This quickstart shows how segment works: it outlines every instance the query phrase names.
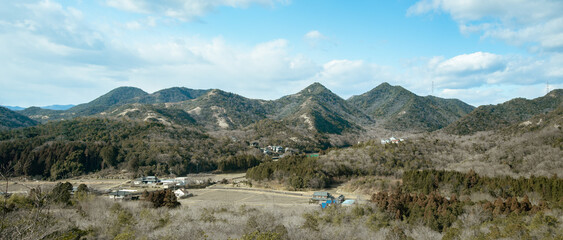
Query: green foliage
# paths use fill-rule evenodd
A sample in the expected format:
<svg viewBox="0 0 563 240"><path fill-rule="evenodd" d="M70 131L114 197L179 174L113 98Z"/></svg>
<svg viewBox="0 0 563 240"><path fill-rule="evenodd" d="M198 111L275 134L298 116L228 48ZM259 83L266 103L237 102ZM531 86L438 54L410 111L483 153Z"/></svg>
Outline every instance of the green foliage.
<svg viewBox="0 0 563 240"><path fill-rule="evenodd" d="M392 192L381 192L372 195L371 201L377 204L380 209L387 212L392 217L398 220L403 220L412 223L421 221L427 226L436 231L442 231L456 221L457 217L463 213L462 209L465 203L461 202L454 197L448 199L435 192L425 195L421 194L413 195L403 192L399 188Z"/></svg>
<svg viewBox="0 0 563 240"><path fill-rule="evenodd" d="M363 111L374 119L385 119L384 127L393 130L407 130L430 131L442 128L472 111L473 107L458 100L454 99L443 99L431 96L425 97L418 96L411 92L399 86L392 86L387 83L383 83L375 88L361 95L355 96L346 101L352 105Z"/></svg>
<svg viewBox="0 0 563 240"><path fill-rule="evenodd" d="M497 130L510 125L511 124L519 123L531 118L532 116L550 111L556 109L563 101L563 92L560 88L549 93L545 96L530 100L519 98L511 100L501 104L480 106L472 112L452 124L446 128L446 132L462 135L471 134L480 131Z"/></svg>
<svg viewBox="0 0 563 240"><path fill-rule="evenodd" d="M557 203L563 199L563 179L554 176L550 178L541 176L532 176L528 178L494 177L486 177L477 175L472 170L467 173L462 173L453 171L435 170L414 171L406 171L403 175L403 187L408 191L412 191L421 192L427 194L433 191L438 190L440 186L448 185L455 192L459 194L463 193L480 192L478 191L487 192L496 197L508 198L509 197L522 197L529 192L536 192L540 194L545 201Z"/></svg>
<svg viewBox="0 0 563 240"><path fill-rule="evenodd" d="M151 202L154 208L164 207L171 208L175 208L181 205L178 201L173 191L169 189L165 190L163 190L151 192L145 197L145 200Z"/></svg>
<svg viewBox="0 0 563 240"><path fill-rule="evenodd" d="M375 175L376 176L386 176L393 175L402 170L406 170L421 169L430 167L431 156L435 151L439 151L447 147L441 144L428 148L428 143L421 141L412 142L408 141L398 144L388 144L384 145L370 141L352 147L347 149L338 149L330 152L319 158L320 164L325 165L321 167L329 176L336 177L351 177Z"/></svg>
<svg viewBox="0 0 563 240"><path fill-rule="evenodd" d="M326 174L320 169L317 158L308 158L304 156L289 156L291 157L286 157L274 162L265 162L248 170L246 174L247 178L255 180L279 180L296 189L307 188L322 188L328 185L331 181L328 175Z"/></svg>
<svg viewBox="0 0 563 240"><path fill-rule="evenodd" d="M219 164L224 171L243 170L258 163L257 158L241 154L249 147L243 142L235 142L228 139L214 139L196 129L189 127L167 126L157 123L151 123L117 120L86 118L66 121L52 122L31 128L19 129L6 132L0 132L0 166L13 170L13 175L40 176L54 180L72 177L112 167L129 170L141 174L151 173L162 175L171 174L182 175L190 173L216 170ZM222 160L228 161L221 165Z"/></svg>
<svg viewBox="0 0 563 240"><path fill-rule="evenodd" d="M37 124L37 122L29 118L14 111L12 111L4 107L0 106L0 130L7 129L15 128L32 126Z"/></svg>
<svg viewBox="0 0 563 240"><path fill-rule="evenodd" d="M115 106L126 104L135 98L147 95L147 93L140 89L132 87L120 87L115 89L114 89L106 94L101 96L94 100L88 103L78 105L68 110L68 112L72 113L76 116L86 116L96 114L102 112Z"/></svg>
<svg viewBox="0 0 563 240"><path fill-rule="evenodd" d="M59 182L55 186L51 191L49 195L49 196L52 202L59 203L66 205L70 205L71 203L71 192L73 188L72 184L68 182L63 183Z"/></svg>
<svg viewBox="0 0 563 240"><path fill-rule="evenodd" d="M246 170L255 166L259 165L261 162L258 158L252 155L245 155L247 154L243 155L229 156L219 161L217 166L218 170L223 171L231 171Z"/></svg>
<svg viewBox="0 0 563 240"><path fill-rule="evenodd" d="M302 216L305 220L302 226L302 228L310 229L311 230L315 231L319 231L319 224L318 215L317 215L310 213L306 213Z"/></svg>

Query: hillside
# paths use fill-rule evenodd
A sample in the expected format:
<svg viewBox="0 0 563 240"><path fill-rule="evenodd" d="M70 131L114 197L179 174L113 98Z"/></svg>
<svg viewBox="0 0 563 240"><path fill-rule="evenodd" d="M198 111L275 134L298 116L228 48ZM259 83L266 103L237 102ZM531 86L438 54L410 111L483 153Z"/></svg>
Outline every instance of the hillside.
<svg viewBox="0 0 563 240"><path fill-rule="evenodd" d="M286 96L269 103L272 113L273 119L284 119L302 126L306 129L317 131L321 133L341 134L344 131L348 130L359 129L361 124L368 124L372 123L371 118L349 104L344 100L319 83L314 83L296 94Z"/></svg>
<svg viewBox="0 0 563 240"><path fill-rule="evenodd" d="M234 129L247 126L251 124L266 118L267 111L263 103L265 101L249 99L236 94L223 91L218 89L214 89L195 99L168 105L169 107L183 110L187 112L199 123L211 129Z"/></svg>
<svg viewBox="0 0 563 240"><path fill-rule="evenodd" d="M180 109L170 108L166 108L165 106L157 105L134 103L136 104L128 104L117 107L101 113L97 116L114 118L121 118L129 120L160 123L166 125L176 124L179 125L191 126L196 125L196 120L191 117L188 113Z"/></svg>
<svg viewBox="0 0 563 240"><path fill-rule="evenodd" d="M150 104L161 103L168 103L179 102L194 99L199 97L203 95L210 90L201 90L191 89L183 87L174 87L171 88L160 90L151 94L142 96L132 100L136 103Z"/></svg>
<svg viewBox="0 0 563 240"><path fill-rule="evenodd" d="M67 110L75 116L86 116L95 114L100 113L112 107L122 105L131 102L131 99L148 95L149 94L138 88L130 87L119 87L103 95L88 103L78 105Z"/></svg>
<svg viewBox="0 0 563 240"><path fill-rule="evenodd" d="M33 126L37 124L37 122L21 114L4 107L0 107L0 130L16 128L23 127Z"/></svg>
<svg viewBox="0 0 563 240"><path fill-rule="evenodd" d="M222 139L214 138L203 132L200 128L175 125L168 125L157 122L146 122L121 119L97 118L78 118L71 120L51 122L37 126L6 131L0 131L0 165L13 169L14 175L37 176L52 180L77 176L106 169L126 170L143 175L162 175L169 174L184 175L190 173L215 171L221 166L221 162L231 160L230 166L235 169L239 168L243 170L249 167L248 162L240 161L235 156L253 160L255 164L263 155L248 155L249 145L245 142L233 142L230 138Z"/></svg>
<svg viewBox="0 0 563 240"><path fill-rule="evenodd" d="M526 121L536 115L549 112L555 109L562 103L563 97L563 89L558 89L550 92L544 96L531 100L520 98L513 99L502 104L481 106L462 118L445 128L446 132L459 135L466 135L481 131L485 131L496 130L514 124Z"/></svg>
<svg viewBox="0 0 563 240"><path fill-rule="evenodd" d="M443 128L465 115L475 108L457 99L444 99L432 96L422 97L415 94L399 86L392 86L387 83L383 83L375 88L361 95L351 97L347 102L361 110L371 117L377 120L382 120L382 126L387 129L393 130L412 131L431 131Z"/></svg>

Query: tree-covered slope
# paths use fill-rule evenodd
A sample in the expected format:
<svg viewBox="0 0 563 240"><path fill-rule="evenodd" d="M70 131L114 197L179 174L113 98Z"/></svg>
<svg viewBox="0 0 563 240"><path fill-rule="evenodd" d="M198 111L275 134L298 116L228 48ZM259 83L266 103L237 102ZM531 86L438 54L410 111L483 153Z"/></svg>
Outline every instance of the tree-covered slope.
<svg viewBox="0 0 563 240"><path fill-rule="evenodd" d="M544 96L531 100L520 98L513 99L502 104L481 106L462 118L448 126L445 130L446 132L461 135L471 134L480 131L497 130L507 126L525 121L536 115L549 112L555 109L562 103L563 93L563 89L556 89Z"/></svg>
<svg viewBox="0 0 563 240"><path fill-rule="evenodd" d="M150 104L159 103L169 103L180 102L197 98L203 95L210 90L205 90L191 89L183 87L173 87L166 89L160 90L151 94L140 97L132 100L136 103Z"/></svg>
<svg viewBox="0 0 563 240"><path fill-rule="evenodd" d="M473 107L457 99L444 99L432 96L422 97L415 94L399 86L392 86L387 83L383 83L375 88L361 95L351 97L347 102L361 110L371 117L377 120L382 120L383 126L388 129L395 130L433 131L444 127L455 121L473 110Z"/></svg>
<svg viewBox="0 0 563 240"><path fill-rule="evenodd" d="M265 101L250 99L231 93L216 89L214 89L195 99L170 105L171 108L181 109L187 112L198 122L203 125L213 129L233 129L248 126L267 117L267 110L263 104Z"/></svg>
<svg viewBox="0 0 563 240"><path fill-rule="evenodd" d="M157 122L148 122L132 120L103 118L77 118L72 120L58 121L32 127L16 129L9 131L0 131L0 166L11 171L13 175L39 176L50 179L56 179L67 178L105 169L127 170L140 175L165 175L170 174L183 175L190 173L215 170L220 167L232 169L245 169L252 166L248 165L249 161L238 161L237 156L250 161L260 160L262 156L254 156L246 155L249 148L247 143L211 137L196 127L188 127L177 125L168 125ZM232 161L225 166L221 161ZM238 167L237 163L243 164Z"/></svg>
<svg viewBox="0 0 563 240"><path fill-rule="evenodd" d="M373 121L366 115L354 107L350 105L344 100L319 83L314 83L296 94L286 96L269 103L271 112L274 119L283 119L300 125L310 130L314 130L323 133L339 134L347 130L358 129L361 124L369 124Z"/></svg>
<svg viewBox="0 0 563 240"><path fill-rule="evenodd" d="M37 122L23 115L16 112L0 106L0 130L7 129L32 126L37 124Z"/></svg>
<svg viewBox="0 0 563 240"><path fill-rule="evenodd" d="M134 104L127 104L109 110L98 115L101 117L120 118L148 122L157 122L166 125L170 125L175 124L180 125L191 126L196 125L196 120L189 114L183 110L175 108L168 108L162 104L142 104L136 103Z"/></svg>
<svg viewBox="0 0 563 240"><path fill-rule="evenodd" d="M88 103L78 105L68 110L71 113L75 116L86 116L95 114L100 113L109 109L113 107L125 104L131 102L132 99L149 95L142 90L138 88L130 87L119 87L107 93Z"/></svg>

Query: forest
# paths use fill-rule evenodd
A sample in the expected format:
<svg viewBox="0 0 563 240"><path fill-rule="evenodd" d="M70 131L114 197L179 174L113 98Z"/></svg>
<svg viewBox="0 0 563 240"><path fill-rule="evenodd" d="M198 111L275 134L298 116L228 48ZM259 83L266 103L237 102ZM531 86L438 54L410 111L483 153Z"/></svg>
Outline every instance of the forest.
<svg viewBox="0 0 563 240"><path fill-rule="evenodd" d="M26 176L54 180L68 178L107 169L125 169L140 175L184 175L188 173L215 171L243 171L258 164L264 156L249 151L248 142L236 142L228 138L214 138L195 128L176 126L168 126L158 123L149 123L134 121L88 118L83 119L52 122L39 126L0 132L0 165L4 169L10 169L13 176Z"/></svg>

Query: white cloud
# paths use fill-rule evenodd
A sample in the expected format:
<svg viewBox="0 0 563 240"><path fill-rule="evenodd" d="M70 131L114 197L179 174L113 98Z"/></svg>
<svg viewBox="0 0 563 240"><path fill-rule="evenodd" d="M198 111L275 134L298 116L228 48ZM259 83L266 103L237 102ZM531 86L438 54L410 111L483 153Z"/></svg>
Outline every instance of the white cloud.
<svg viewBox="0 0 563 240"><path fill-rule="evenodd" d="M477 52L475 53L458 55L450 59L448 59L440 63L436 67L436 71L441 74L445 75L462 76L474 74L479 73L490 73L494 72L501 71L506 67L504 59L501 56L490 53L482 52Z"/></svg>
<svg viewBox="0 0 563 240"><path fill-rule="evenodd" d="M161 1L143 0L107 0L106 2L109 6L126 11L147 14L153 14L161 16L164 16L185 21L190 21L203 16L219 7L226 6L236 8L246 8L253 4L257 4L265 6L273 6L277 3L287 3L290 1L284 0L165 0Z"/></svg>
<svg viewBox="0 0 563 240"><path fill-rule="evenodd" d="M305 39L312 40L326 39L326 35L325 37L323 34L316 30L313 30L305 34Z"/></svg>
<svg viewBox="0 0 563 240"><path fill-rule="evenodd" d="M463 1L453 0L421 0L409 8L407 12L408 15L423 14L430 12L444 12L450 14L453 19L459 24L461 32L466 33L481 32L483 37L487 37L500 39L514 45L525 46L528 44L534 44L529 49L533 51L538 51L559 52L563 51L563 14L563 1L553 0L539 0L535 1L521 0L490 1L486 0L467 0Z"/></svg>

